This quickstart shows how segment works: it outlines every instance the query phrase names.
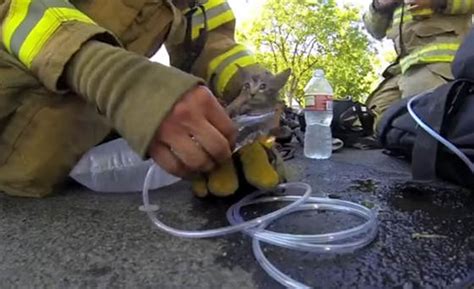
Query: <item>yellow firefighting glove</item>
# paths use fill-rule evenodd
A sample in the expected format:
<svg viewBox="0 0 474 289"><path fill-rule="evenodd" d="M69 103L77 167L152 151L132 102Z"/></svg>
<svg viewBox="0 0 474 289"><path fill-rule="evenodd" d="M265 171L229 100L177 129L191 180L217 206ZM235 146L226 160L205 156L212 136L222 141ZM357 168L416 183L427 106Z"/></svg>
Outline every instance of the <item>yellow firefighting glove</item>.
<svg viewBox="0 0 474 289"><path fill-rule="evenodd" d="M227 161L223 165L206 176L198 177L193 184L193 192L200 197L204 197L210 194L221 197L233 195L244 181L256 188L262 190L274 189L280 183L286 181L286 173L283 161L274 147L274 137L262 137L252 143L243 147L235 154L233 159ZM245 107L257 110L261 108L277 108L278 93L287 81L291 71L287 70L275 75L259 65L243 68L238 66L238 76L235 80L226 94L232 100L226 104L226 109L230 115L233 113L244 114ZM281 111L277 110L271 126L277 128L280 122ZM267 91L261 83L257 83L254 79L258 79L266 84ZM241 175L244 179L238 180ZM237 107L237 111L232 110Z"/></svg>
<svg viewBox="0 0 474 289"><path fill-rule="evenodd" d="M257 189L266 190L274 188L280 183L286 180L286 174L283 162L277 151L273 147L273 138L262 138L244 147L234 154L234 158L227 161L218 168L206 176L199 176L193 182L193 191L196 196L201 197L205 197L210 194L220 197L226 197L234 194L238 189L241 181L245 181ZM240 162L243 175L246 180L239 180L236 163Z"/></svg>

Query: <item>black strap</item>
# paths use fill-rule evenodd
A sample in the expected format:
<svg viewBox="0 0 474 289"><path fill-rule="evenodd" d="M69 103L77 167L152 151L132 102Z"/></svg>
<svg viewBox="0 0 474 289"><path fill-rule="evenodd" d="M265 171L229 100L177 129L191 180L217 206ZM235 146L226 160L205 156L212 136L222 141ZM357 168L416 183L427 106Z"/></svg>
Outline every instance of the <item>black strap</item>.
<svg viewBox="0 0 474 289"><path fill-rule="evenodd" d="M363 106L358 103L355 105L359 120L363 129L364 135L365 136L371 136L373 135L373 131L375 119L375 116L371 109L365 106Z"/></svg>
<svg viewBox="0 0 474 289"><path fill-rule="evenodd" d="M196 0L192 0L194 1L190 1L189 6L190 10L185 14L187 20L187 24L185 37L184 48L186 51L187 56L185 60L180 68L184 71L190 73L194 63L201 53L207 41L208 23L207 15L205 7ZM199 30L199 36L194 42L192 38L193 22L193 15L199 10L201 9L204 20L204 27Z"/></svg>
<svg viewBox="0 0 474 289"><path fill-rule="evenodd" d="M347 109L338 116L337 115L336 123L338 123L339 128L346 131L350 134L360 134L361 137L367 136L371 136L373 134L374 120L374 115L372 111L367 107L357 102L354 102L351 107ZM354 124L357 120L360 122L360 126L354 126Z"/></svg>
<svg viewBox="0 0 474 289"><path fill-rule="evenodd" d="M457 81L450 84L444 85L437 89L427 98L424 100L429 102L428 111L422 120L435 131L443 135L443 123L445 119L445 116L457 100L459 95L463 95L469 87L466 83ZM436 178L436 167L439 145L438 141L431 136L423 128L418 128L417 135L412 155L412 170L414 181L431 181Z"/></svg>
<svg viewBox="0 0 474 289"><path fill-rule="evenodd" d="M403 56L405 56L406 52L406 49L403 37L403 27L404 23L405 11L406 6L404 1L403 0L401 7L401 17L399 25L399 36L400 54L398 55Z"/></svg>
<svg viewBox="0 0 474 289"><path fill-rule="evenodd" d="M275 144L275 148L279 153L283 161L287 161L293 159L294 159L297 147L293 144L284 144L286 145L278 144L279 143Z"/></svg>

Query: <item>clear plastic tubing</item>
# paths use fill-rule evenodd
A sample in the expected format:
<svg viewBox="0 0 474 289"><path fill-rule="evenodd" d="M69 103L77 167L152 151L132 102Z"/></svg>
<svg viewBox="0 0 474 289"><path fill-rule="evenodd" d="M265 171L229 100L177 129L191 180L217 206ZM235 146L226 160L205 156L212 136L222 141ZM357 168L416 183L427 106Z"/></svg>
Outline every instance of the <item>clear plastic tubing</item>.
<svg viewBox="0 0 474 289"><path fill-rule="evenodd" d="M253 239L252 246L255 257L264 270L275 280L287 288L312 288L295 280L277 269L265 256L261 248L261 242L293 250L321 253L349 253L366 246L372 242L377 236L377 219L373 211L361 205L346 201L312 196L312 188L306 183L289 183L280 185L279 189L286 192L271 196L264 192L257 192L247 196L229 208L227 212L227 218L231 225L223 228L200 231L191 231L179 230L168 226L158 219L156 213L158 206L150 204L149 197L149 187L152 180L155 164L149 170L145 179L143 191L143 206L139 208L146 213L153 224L161 230L175 236L185 238L211 238L238 232L245 233ZM315 234L299 235L274 232L266 229L271 223L285 216L299 212L312 210L335 211L357 216L365 220L364 223L355 227L337 232L322 234ZM286 202L288 205L273 212L249 221L244 220L241 214L242 208L249 205L263 204L272 202Z"/></svg>
<svg viewBox="0 0 474 289"><path fill-rule="evenodd" d="M474 172L474 163L470 161L470 159L458 148L453 144L443 137L422 120L415 112L413 109L413 103L420 99L424 94L420 94L410 99L407 105L408 111L412 118L416 121L419 126L434 138L445 146L461 159L466 165L473 174Z"/></svg>

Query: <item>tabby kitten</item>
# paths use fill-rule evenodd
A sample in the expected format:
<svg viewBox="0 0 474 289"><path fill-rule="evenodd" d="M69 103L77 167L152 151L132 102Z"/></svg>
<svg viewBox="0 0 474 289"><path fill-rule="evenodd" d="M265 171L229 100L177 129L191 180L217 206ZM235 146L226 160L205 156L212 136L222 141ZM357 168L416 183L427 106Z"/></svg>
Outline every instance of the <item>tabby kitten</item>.
<svg viewBox="0 0 474 289"><path fill-rule="evenodd" d="M226 110L230 117L233 117L244 114L256 114L275 109L278 102L279 91L284 87L288 80L291 73L291 69L287 69L275 75L266 70L254 71L250 71L238 66L239 72L243 85L240 93L231 103L226 106Z"/></svg>

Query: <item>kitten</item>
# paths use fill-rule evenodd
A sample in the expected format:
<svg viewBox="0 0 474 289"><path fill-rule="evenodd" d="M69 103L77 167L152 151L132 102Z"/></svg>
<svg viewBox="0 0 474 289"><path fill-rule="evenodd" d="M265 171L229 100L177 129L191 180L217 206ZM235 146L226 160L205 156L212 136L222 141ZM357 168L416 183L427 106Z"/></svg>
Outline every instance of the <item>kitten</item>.
<svg viewBox="0 0 474 289"><path fill-rule="evenodd" d="M243 85L239 94L235 99L226 106L226 111L231 118L243 114L254 114L269 111L276 108L280 90L284 87L288 80L291 73L291 69L287 69L275 75L266 70L256 71L250 71L238 66L239 72Z"/></svg>

